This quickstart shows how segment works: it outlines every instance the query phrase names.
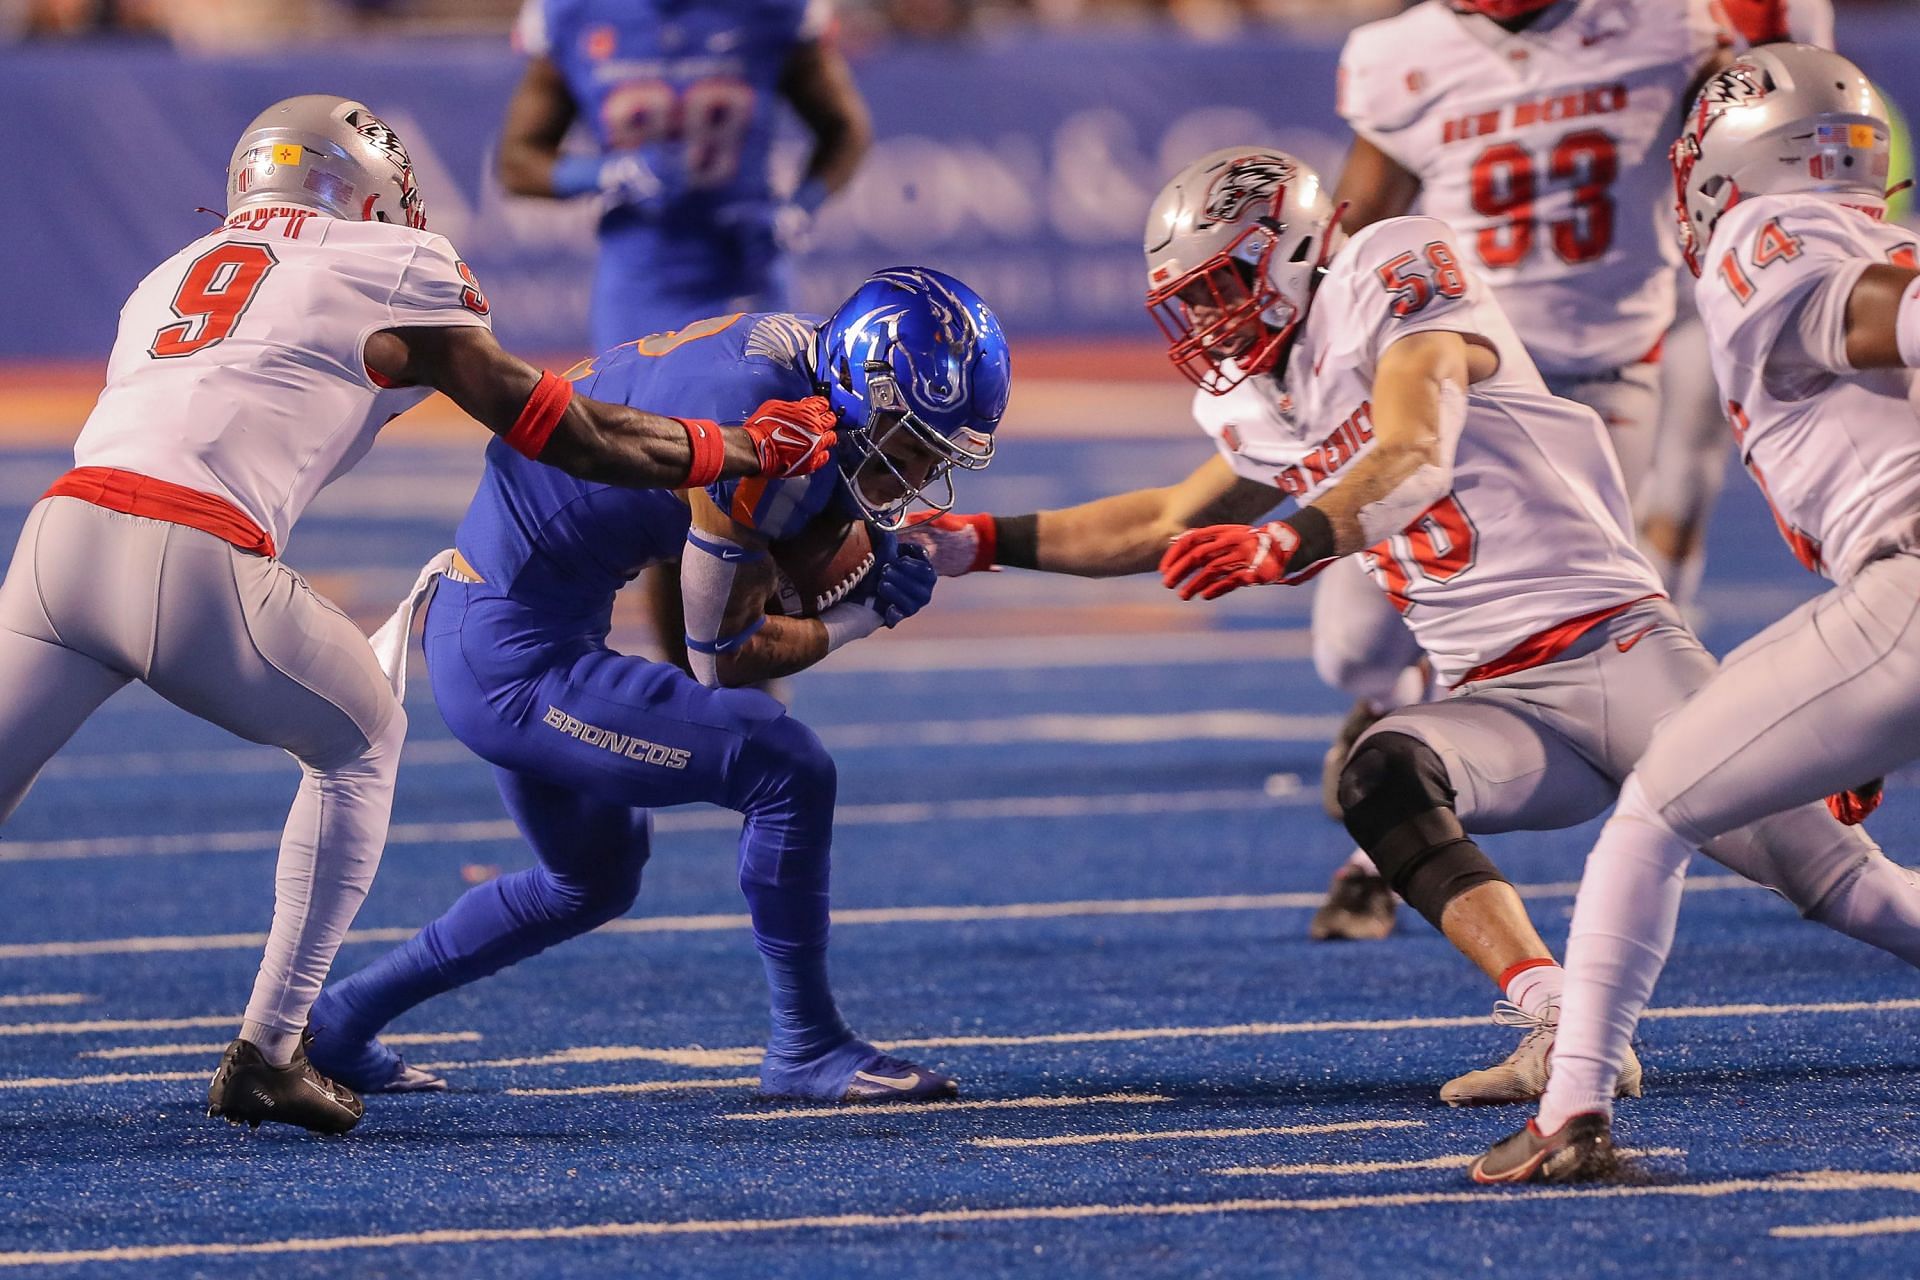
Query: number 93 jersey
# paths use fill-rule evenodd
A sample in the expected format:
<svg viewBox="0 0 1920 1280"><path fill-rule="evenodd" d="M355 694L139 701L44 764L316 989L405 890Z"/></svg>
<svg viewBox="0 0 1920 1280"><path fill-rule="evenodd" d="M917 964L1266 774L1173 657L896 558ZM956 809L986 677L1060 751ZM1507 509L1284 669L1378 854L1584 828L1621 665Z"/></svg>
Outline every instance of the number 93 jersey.
<svg viewBox="0 0 1920 1280"><path fill-rule="evenodd" d="M774 99L783 69L795 45L824 36L832 18L829 0L723 0L695 5L676 0L526 0L514 33L520 51L554 61L602 152L636 152L660 185L659 198L668 205L771 204L769 159L774 123Z"/></svg>
<svg viewBox="0 0 1920 1280"><path fill-rule="evenodd" d="M123 306L104 390L74 444L76 465L122 469L224 498L253 520L281 549L300 514L321 488L360 460L386 422L430 396L431 388L386 386L364 364L365 343L378 330L407 327L489 326L490 307L473 275L445 237L395 224L350 221L274 206L233 215L216 231L188 245L149 274Z"/></svg>
<svg viewBox="0 0 1920 1280"><path fill-rule="evenodd" d="M1920 508L1920 434L1911 397L1916 377L1910 369L1851 370L1844 351L1847 300L1863 272L1875 263L1920 268L1920 245L1912 231L1817 194L1748 196L1719 218L1708 246L1695 296L1708 332L1712 362L1744 464L1769 501L1782 534L1803 566L1841 582L1912 529Z"/></svg>
<svg viewBox="0 0 1920 1280"><path fill-rule="evenodd" d="M1340 111L1357 133L1422 181L1418 212L1444 220L1458 231L1468 266L1486 277L1541 368L1557 375L1603 372L1645 360L1674 319L1677 249L1673 242L1668 147L1677 126L1683 96L1706 60L1728 40L1705 0L1579 0L1554 8L1525 30L1510 33L1483 16L1455 12L1442 0L1428 0L1395 17L1357 28L1346 43L1340 73Z"/></svg>
<svg viewBox="0 0 1920 1280"><path fill-rule="evenodd" d="M1463 266L1455 238L1444 223L1420 216L1379 222L1357 234L1333 257L1287 363L1283 388L1264 378L1249 379L1224 396L1198 395L1195 414L1241 477L1272 482L1298 502L1311 502L1371 451L1374 435L1371 398L1379 359L1396 341L1424 331L1458 332L1490 348L1501 361L1497 372L1468 388L1467 419L1455 454L1452 490L1402 531L1361 553L1368 571L1398 609L1448 685L1569 620L1660 593L1660 582L1629 541L1624 489L1600 420L1590 409L1552 396L1485 282Z"/></svg>

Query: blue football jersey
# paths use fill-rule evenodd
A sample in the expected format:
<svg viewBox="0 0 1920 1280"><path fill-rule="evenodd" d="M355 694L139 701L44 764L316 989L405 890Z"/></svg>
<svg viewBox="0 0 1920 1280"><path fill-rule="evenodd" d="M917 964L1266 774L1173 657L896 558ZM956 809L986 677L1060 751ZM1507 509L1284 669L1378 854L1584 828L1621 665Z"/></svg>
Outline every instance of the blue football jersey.
<svg viewBox="0 0 1920 1280"><path fill-rule="evenodd" d="M528 0L515 34L522 51L550 58L561 71L583 118L603 153L637 153L661 184L661 207L648 220L688 221L724 210L729 217L748 217L755 208L772 209L769 167L779 79L795 46L822 35L830 14L823 0ZM617 209L608 214L609 224L637 214Z"/></svg>
<svg viewBox="0 0 1920 1280"><path fill-rule="evenodd" d="M497 439L488 446L486 472L455 537L461 552L490 590L540 608L551 620L605 627L616 592L651 562L679 556L690 522L689 508L679 493L594 484L526 459ZM739 425L767 399L800 400L814 391L806 356L819 318L781 312L718 317L631 342L584 362L569 374L581 394L654 412ZM808 476L785 479L751 478L719 482L707 490L715 504L774 541L791 537L830 506L851 516L837 470L830 466Z"/></svg>

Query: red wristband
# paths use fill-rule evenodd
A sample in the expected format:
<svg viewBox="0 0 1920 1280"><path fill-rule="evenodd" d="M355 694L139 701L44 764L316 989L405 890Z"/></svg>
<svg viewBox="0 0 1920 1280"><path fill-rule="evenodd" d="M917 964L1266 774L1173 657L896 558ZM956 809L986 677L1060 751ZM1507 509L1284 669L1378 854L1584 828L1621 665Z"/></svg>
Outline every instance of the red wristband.
<svg viewBox="0 0 1920 1280"><path fill-rule="evenodd" d="M998 522L992 514L983 514L970 518L975 530L977 541L976 553L970 571L982 571L997 564L998 542Z"/></svg>
<svg viewBox="0 0 1920 1280"><path fill-rule="evenodd" d="M687 431L692 455L689 471L682 487L689 489L705 487L720 479L725 457L725 443L721 429L715 420L676 418Z"/></svg>
<svg viewBox="0 0 1920 1280"><path fill-rule="evenodd" d="M544 372L512 427L503 437L506 444L529 459L536 459L543 450L569 405L574 394L572 383L549 371Z"/></svg>

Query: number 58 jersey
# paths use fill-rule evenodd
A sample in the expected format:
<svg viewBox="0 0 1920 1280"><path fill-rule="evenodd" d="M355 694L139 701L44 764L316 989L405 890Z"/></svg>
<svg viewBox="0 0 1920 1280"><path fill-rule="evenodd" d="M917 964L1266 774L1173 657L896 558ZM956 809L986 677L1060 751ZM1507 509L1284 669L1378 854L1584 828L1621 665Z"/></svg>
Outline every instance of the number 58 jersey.
<svg viewBox="0 0 1920 1280"><path fill-rule="evenodd" d="M1354 30L1341 57L1340 110L1355 132L1422 181L1418 210L1455 228L1470 267L1486 277L1541 368L1556 374L1593 374L1640 362L1654 350L1674 316L1677 255L1671 228L1671 177L1666 158L1689 84L1726 38L1706 0L1579 0L1556 7L1523 31L1509 32L1482 16L1455 12L1442 0L1426 0L1409 11Z"/></svg>
<svg viewBox="0 0 1920 1280"><path fill-rule="evenodd" d="M409 327L488 326L490 309L474 278L444 237L394 224L350 221L273 207L234 215L218 230L193 242L148 274L123 306L104 390L75 443L76 465L120 469L214 495L233 505L282 548L298 516L321 488L360 460L386 422L430 396L431 388L384 386L364 364L364 344L378 330Z"/></svg>
<svg viewBox="0 0 1920 1280"><path fill-rule="evenodd" d="M1419 216L1378 222L1357 234L1334 255L1289 358L1282 388L1263 378L1248 379L1224 396L1197 395L1195 415L1241 477L1272 483L1303 504L1341 481L1373 449L1372 389L1381 357L1395 342L1425 331L1457 332L1498 356L1499 369L1467 389L1467 418L1454 455L1452 491L1398 533L1361 553L1368 571L1400 611L1444 684L1458 685L1579 618L1661 593L1660 582L1628 538L1625 488L1599 418L1591 409L1551 395L1487 285L1462 265L1456 239L1443 223Z"/></svg>

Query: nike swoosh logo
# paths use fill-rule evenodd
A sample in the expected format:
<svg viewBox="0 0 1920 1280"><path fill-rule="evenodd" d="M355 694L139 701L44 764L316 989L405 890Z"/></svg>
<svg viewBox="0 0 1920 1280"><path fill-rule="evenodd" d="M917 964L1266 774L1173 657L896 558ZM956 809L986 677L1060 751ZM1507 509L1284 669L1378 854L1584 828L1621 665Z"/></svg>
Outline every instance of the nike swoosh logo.
<svg viewBox="0 0 1920 1280"><path fill-rule="evenodd" d="M918 1082L918 1076L911 1073L898 1077L881 1076L861 1069L855 1073L857 1079L887 1087L903 1090L910 1088Z"/></svg>
<svg viewBox="0 0 1920 1280"><path fill-rule="evenodd" d="M1616 640L1616 647L1621 654L1630 651L1639 641L1656 628L1658 624L1651 624L1626 637Z"/></svg>

